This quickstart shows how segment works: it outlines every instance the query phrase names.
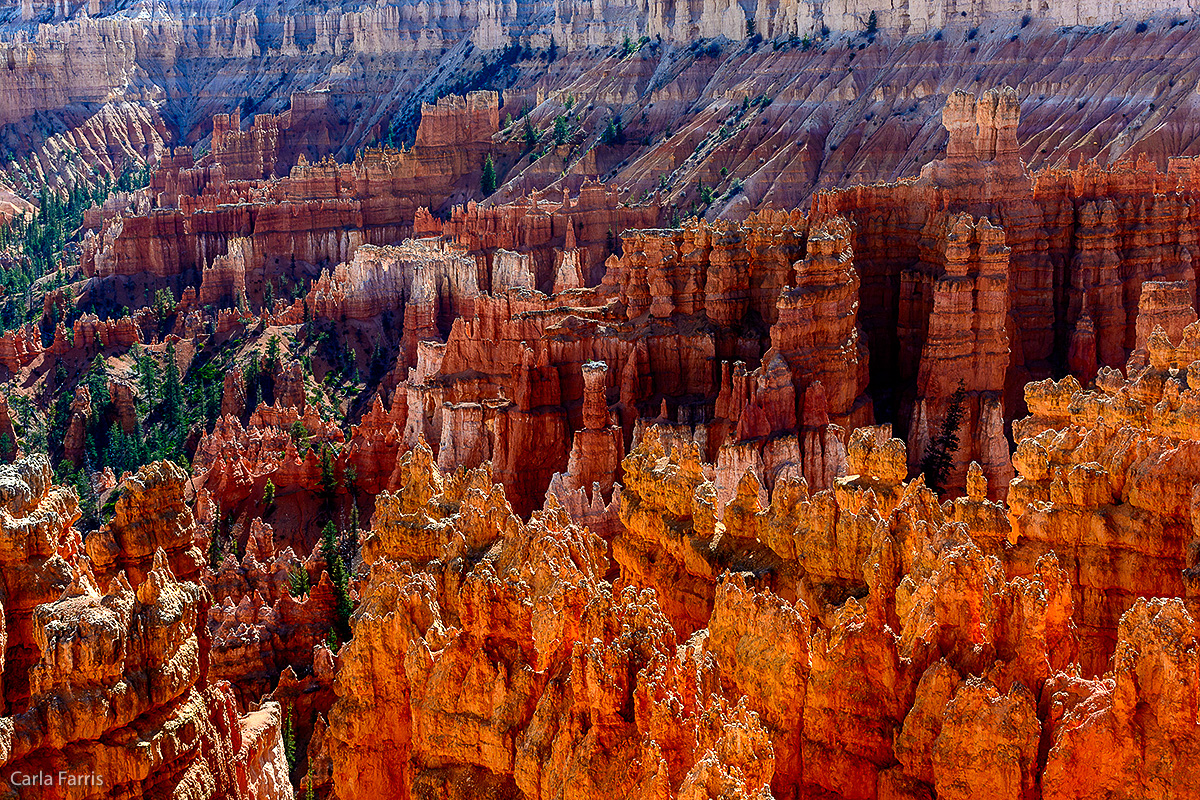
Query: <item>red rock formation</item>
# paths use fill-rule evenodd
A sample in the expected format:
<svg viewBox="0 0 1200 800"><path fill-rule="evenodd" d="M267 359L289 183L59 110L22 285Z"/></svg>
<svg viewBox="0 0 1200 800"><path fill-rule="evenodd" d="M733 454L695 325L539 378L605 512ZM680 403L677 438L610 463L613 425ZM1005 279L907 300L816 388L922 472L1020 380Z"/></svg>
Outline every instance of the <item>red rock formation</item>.
<svg viewBox="0 0 1200 800"><path fill-rule="evenodd" d="M722 698L712 663L697 649L678 643L651 595L627 590L616 596L599 594L605 559L601 542L556 513L537 514L527 525L513 517L485 472L478 470L443 477L432 463L432 454L421 447L403 458L403 492L382 497L364 551L373 571L355 620L355 638L343 649L329 731L334 784L345 793L417 793L431 786L515 787L529 797L555 797L564 785L588 792L678 793L687 797L711 797L730 785L751 796L764 792L771 773L770 743L757 715ZM490 548L489 556L473 568L460 567L455 553ZM399 758L373 758L383 746ZM517 664L536 664L534 672L513 671ZM415 569L401 570L399 560L413 561ZM489 655L480 647L484 641L495 643ZM388 654L411 653L400 661Z"/></svg>
<svg viewBox="0 0 1200 800"><path fill-rule="evenodd" d="M124 481L118 492L113 519L88 537L85 547L98 582L106 583L122 571L132 583L141 583L158 551L164 552L174 574L184 579L196 578L204 558L193 543L195 520L183 497L188 475L171 461L158 461L144 467Z"/></svg>
<svg viewBox="0 0 1200 800"><path fill-rule="evenodd" d="M38 455L5 468L0 521L5 542L3 565L6 630L3 770L14 797L46 797L44 785L17 781L15 775L71 774L102 796L140 795L164 786L199 797L257 798L289 796L277 705L267 703L259 713L239 719L228 686L209 681L207 636L203 632L208 596L198 585L176 580L165 552L159 548L135 590L122 570L102 595L72 524L80 515L73 492L51 485L50 463ZM137 558L118 555L117 562L133 564ZM156 741L161 747L142 747L145 741Z"/></svg>

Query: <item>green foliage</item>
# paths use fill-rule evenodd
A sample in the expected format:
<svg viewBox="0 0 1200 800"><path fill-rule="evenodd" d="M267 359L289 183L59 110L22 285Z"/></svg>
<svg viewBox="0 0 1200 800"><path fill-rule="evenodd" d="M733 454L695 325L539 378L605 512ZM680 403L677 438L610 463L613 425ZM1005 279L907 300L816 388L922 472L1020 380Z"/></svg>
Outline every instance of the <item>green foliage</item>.
<svg viewBox="0 0 1200 800"><path fill-rule="evenodd" d="M311 772L306 776L305 783L305 800L315 800L315 792L313 780Z"/></svg>
<svg viewBox="0 0 1200 800"><path fill-rule="evenodd" d="M139 386L143 401L148 405L154 405L159 391L159 379L157 363L153 357L147 352L143 352L135 356L137 368Z"/></svg>
<svg viewBox="0 0 1200 800"><path fill-rule="evenodd" d="M97 354L84 377L85 383L88 389L91 401L92 417L93 421L100 416L110 402L108 386L109 377L104 356Z"/></svg>
<svg viewBox="0 0 1200 800"><path fill-rule="evenodd" d="M268 508L272 507L274 505L276 490L274 483L269 478L264 487L263 500L264 505Z"/></svg>
<svg viewBox="0 0 1200 800"><path fill-rule="evenodd" d="M297 760L297 748L295 734L293 715L293 707L289 704L284 721L283 728L283 733L285 754L289 768L294 770Z"/></svg>
<svg viewBox="0 0 1200 800"><path fill-rule="evenodd" d="M173 292L168 288L164 288L156 291L154 296L153 305L155 313L161 324L166 322L171 315L175 312L177 305Z"/></svg>
<svg viewBox="0 0 1200 800"><path fill-rule="evenodd" d="M869 15L866 30L866 34L869 38L875 36L878 30L878 20L876 11L872 10Z"/></svg>
<svg viewBox="0 0 1200 800"><path fill-rule="evenodd" d="M33 283L62 267L64 250L82 238L82 222L85 209L108 198L114 191L129 190L147 185L150 177L150 167L135 170L130 166L116 179L95 177L88 181L80 180L66 189L52 189L44 185L37 192L37 210L0 225L0 250L10 257L0 272L0 326L9 330L41 314L42 304L32 293ZM59 270L57 279L39 285L49 290L65 284L65 275ZM25 184L23 191L31 189Z"/></svg>
<svg viewBox="0 0 1200 800"><path fill-rule="evenodd" d="M150 455L145 443L136 430L130 434L126 434L117 423L113 423L109 429L101 466L110 466L118 479L125 471L134 472L142 465L150 461Z"/></svg>
<svg viewBox="0 0 1200 800"><path fill-rule="evenodd" d="M311 587L311 579L303 564L296 564L288 574L288 582L289 590L292 596L298 599L305 597L309 594Z"/></svg>
<svg viewBox="0 0 1200 800"><path fill-rule="evenodd" d="M603 144L611 146L625 143L625 136L622 124L619 117L613 116L608 119L604 132L601 137Z"/></svg>
<svg viewBox="0 0 1200 800"><path fill-rule="evenodd" d="M530 118L525 116L523 136L526 151L532 151L538 146L541 137L534 127Z"/></svg>
<svg viewBox="0 0 1200 800"><path fill-rule="evenodd" d="M629 36L625 35L621 45L620 54L622 58L632 55L635 51L635 45Z"/></svg>
<svg viewBox="0 0 1200 800"><path fill-rule="evenodd" d="M208 551L209 563L210 567L214 573L219 569L223 558L223 554L220 542L221 534L220 515L218 509L214 522L210 537L210 542Z"/></svg>
<svg viewBox="0 0 1200 800"><path fill-rule="evenodd" d="M165 372L162 389L163 419L169 427L180 427L183 421L183 392L176 355L175 344L172 342L167 345L165 353Z"/></svg>
<svg viewBox="0 0 1200 800"><path fill-rule="evenodd" d="M99 500L92 484L88 478L86 468L73 472L69 482L75 489L79 499L81 514L80 524L83 530L88 531L97 529L100 523L99 512Z"/></svg>
<svg viewBox="0 0 1200 800"><path fill-rule="evenodd" d="M334 457L330 445L322 443L320 451L320 476L318 481L319 495L327 509L331 509L336 496L339 485L336 475Z"/></svg>
<svg viewBox="0 0 1200 800"><path fill-rule="evenodd" d="M554 141L556 145L562 145L567 143L571 133L566 117L562 115L558 115L554 120L553 135Z"/></svg>
<svg viewBox="0 0 1200 800"><path fill-rule="evenodd" d="M302 458L306 455L309 448L309 437L306 429L300 420L295 420L288 430L300 456Z"/></svg>
<svg viewBox="0 0 1200 800"><path fill-rule="evenodd" d="M335 599L335 625L333 630L341 642L350 639L349 619L353 610L349 592L349 577L337 545L336 528L332 521L324 526L321 547L333 588Z"/></svg>
<svg viewBox="0 0 1200 800"><path fill-rule="evenodd" d="M966 392L965 387L961 381L950 399L946 417L939 433L929 444L921 464L921 471L925 477L926 484L936 492L942 492L953 468L954 456L959 448L958 430L966 414Z"/></svg>
<svg viewBox="0 0 1200 800"><path fill-rule="evenodd" d="M269 340L266 354L263 363L264 367L268 372L273 373L277 371L280 360L280 340L278 335L272 335Z"/></svg>
<svg viewBox="0 0 1200 800"><path fill-rule="evenodd" d="M702 181L698 186L698 193L700 201L703 205L708 205L712 203L714 196L713 190L711 187L704 185Z"/></svg>
<svg viewBox="0 0 1200 800"><path fill-rule="evenodd" d="M482 193L485 198L490 196L496 191L497 185L497 176L494 162L490 152L483 163L481 181L481 189Z"/></svg>

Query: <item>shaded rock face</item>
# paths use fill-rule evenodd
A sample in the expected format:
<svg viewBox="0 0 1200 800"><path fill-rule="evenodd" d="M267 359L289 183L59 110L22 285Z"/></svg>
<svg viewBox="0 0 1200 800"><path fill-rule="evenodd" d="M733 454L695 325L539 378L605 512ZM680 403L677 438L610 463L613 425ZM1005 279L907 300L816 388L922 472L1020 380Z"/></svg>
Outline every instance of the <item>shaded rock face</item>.
<svg viewBox="0 0 1200 800"><path fill-rule="evenodd" d="M204 627L210 600L202 586L176 578L167 549L172 537L117 535L110 539L120 566L102 592L98 587L99 571L71 526L80 514L74 492L52 485L49 460L35 455L0 469L0 529L5 543L3 560L5 637L2 772L11 797L79 796L80 786L92 797L146 796L167 785L174 797L247 798L292 797L282 745L278 705L268 703L257 713L240 719L228 684L209 679L209 643ZM172 465L161 462L141 471L126 497L128 504L139 503L173 478ZM54 786L22 780L21 776L55 775ZM158 548L146 555L139 542ZM129 519L127 506L117 519Z"/></svg>

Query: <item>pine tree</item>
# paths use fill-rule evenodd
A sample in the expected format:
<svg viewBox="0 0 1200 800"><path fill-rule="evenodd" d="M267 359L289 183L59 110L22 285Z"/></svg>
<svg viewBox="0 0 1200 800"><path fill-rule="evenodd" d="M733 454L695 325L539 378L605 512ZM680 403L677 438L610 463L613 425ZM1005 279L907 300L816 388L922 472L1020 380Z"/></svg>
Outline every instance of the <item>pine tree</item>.
<svg viewBox="0 0 1200 800"><path fill-rule="evenodd" d="M492 156L489 152L484 162L482 170L481 185L481 189L482 193L485 198L490 196L496 191L497 185L497 174Z"/></svg>
<svg viewBox="0 0 1200 800"><path fill-rule="evenodd" d="M303 458L307 453L309 446L307 431L303 424L300 420L295 420L288 430L300 457Z"/></svg>
<svg viewBox="0 0 1200 800"><path fill-rule="evenodd" d="M353 609L349 593L349 576L337 547L336 528L332 521L324 526L321 549L333 587L335 599L335 624L334 631L340 641L348 640L350 636L349 620Z"/></svg>
<svg viewBox="0 0 1200 800"><path fill-rule="evenodd" d="M925 475L926 484L936 492L942 492L953 468L955 454L959 448L958 431L966 412L966 391L962 381L951 397L946 416L938 436L931 441L921 464L921 472Z"/></svg>
<svg viewBox="0 0 1200 800"><path fill-rule="evenodd" d="M280 359L280 340L278 335L272 335L269 341L266 355L264 361L264 366L267 372L272 374L276 372Z"/></svg>
<svg viewBox="0 0 1200 800"><path fill-rule="evenodd" d="M143 398L148 405L153 405L159 390L159 378L157 370L157 363L149 353L142 351L137 357L139 383Z"/></svg>
<svg viewBox="0 0 1200 800"><path fill-rule="evenodd" d="M98 499L91 481L88 476L86 467L75 472L74 479L74 486L78 495L82 514L80 521L85 530L93 530L98 526L99 518Z"/></svg>
<svg viewBox="0 0 1200 800"><path fill-rule="evenodd" d="M167 345L165 356L166 360L165 373L162 388L164 418L169 428L176 429L182 425L183 419L183 390L176 358L175 346L173 342Z"/></svg>
<svg viewBox="0 0 1200 800"><path fill-rule="evenodd" d="M335 499L338 487L334 459L331 448L328 444L321 444L320 465L319 492L322 500L330 510Z"/></svg>
<svg viewBox="0 0 1200 800"><path fill-rule="evenodd" d="M293 716L293 706L289 704L283 726L283 732L285 755L289 769L295 769L297 758L297 752Z"/></svg>
<svg viewBox="0 0 1200 800"><path fill-rule="evenodd" d="M539 143L540 137L534 128L530 118L527 114L525 118L523 136L526 151L531 151L535 149Z"/></svg>
<svg viewBox="0 0 1200 800"><path fill-rule="evenodd" d="M299 599L309 594L311 587L311 579L303 564L297 564L288 574L288 580L289 590L292 596Z"/></svg>
<svg viewBox="0 0 1200 800"><path fill-rule="evenodd" d="M210 567L214 573L219 570L222 560L222 552L219 541L221 529L219 509L215 517L213 527L210 538L209 552L208 553Z"/></svg>
<svg viewBox="0 0 1200 800"><path fill-rule="evenodd" d="M555 119L553 133L555 144L560 145L566 144L570 136L570 129L566 117L562 115L558 115Z"/></svg>
<svg viewBox="0 0 1200 800"><path fill-rule="evenodd" d="M88 388L91 400L92 417L93 421L98 418L109 403L108 376L105 358L97 353L85 377L85 382Z"/></svg>

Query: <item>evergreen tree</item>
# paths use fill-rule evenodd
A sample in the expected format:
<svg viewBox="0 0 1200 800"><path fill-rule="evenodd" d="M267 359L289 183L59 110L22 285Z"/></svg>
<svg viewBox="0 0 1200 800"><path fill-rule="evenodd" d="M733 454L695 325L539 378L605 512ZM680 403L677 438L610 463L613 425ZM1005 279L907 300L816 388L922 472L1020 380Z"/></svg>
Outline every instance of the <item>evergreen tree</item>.
<svg viewBox="0 0 1200 800"><path fill-rule="evenodd" d="M869 15L866 29L866 33L869 38L873 38L876 34L878 29L878 21L876 11L872 10Z"/></svg>
<svg viewBox="0 0 1200 800"><path fill-rule="evenodd" d="M614 145L623 144L625 140L623 128L619 117L612 116L608 119L605 130L602 134L602 142L606 145Z"/></svg>
<svg viewBox="0 0 1200 800"><path fill-rule="evenodd" d="M321 549L333 587L335 599L335 624L334 631L340 641L347 641L350 636L349 620L353 609L349 593L349 576L337 546L336 528L332 521L324 526Z"/></svg>
<svg viewBox="0 0 1200 800"><path fill-rule="evenodd" d="M526 151L531 151L536 148L540 141L540 137L533 126L530 118L527 114L525 117L523 136Z"/></svg>
<svg viewBox="0 0 1200 800"><path fill-rule="evenodd" d="M276 372L280 361L280 340L278 335L272 335L269 340L266 355L264 361L264 366L268 372L272 374Z"/></svg>
<svg viewBox="0 0 1200 800"><path fill-rule="evenodd" d="M159 388L159 379L156 360L147 352L143 351L136 356L136 360L138 369L139 387L146 403L151 406L155 403Z"/></svg>
<svg viewBox="0 0 1200 800"><path fill-rule="evenodd" d="M491 154L489 153L484 162L482 170L481 185L481 189L482 193L485 198L490 196L496 191L497 185L497 177L494 162Z"/></svg>
<svg viewBox="0 0 1200 800"><path fill-rule="evenodd" d="M105 358L97 353L85 377L85 382L88 388L91 400L92 416L93 420L97 419L109 403L108 376Z"/></svg>
<svg viewBox="0 0 1200 800"><path fill-rule="evenodd" d="M177 429L183 424L183 391L176 356L175 344L171 342L167 346L165 354L165 374L162 387L162 398L164 419L170 429Z"/></svg>
<svg viewBox="0 0 1200 800"><path fill-rule="evenodd" d="M323 502L330 508L335 499L338 486L333 455L329 444L321 444L319 492Z"/></svg>
<svg viewBox="0 0 1200 800"><path fill-rule="evenodd" d="M269 478L264 487L263 502L265 507L269 509L273 507L276 493L276 488L273 482Z"/></svg>
<svg viewBox="0 0 1200 800"><path fill-rule="evenodd" d="M209 549L209 563L211 568L214 573L219 570L222 560L222 550L219 542L221 530L220 521L220 514L218 509L211 534Z"/></svg>
<svg viewBox="0 0 1200 800"><path fill-rule="evenodd" d="M554 121L553 135L556 146L566 144L570 136L570 129L566 117L562 115L558 115Z"/></svg>
<svg viewBox="0 0 1200 800"><path fill-rule="evenodd" d="M307 571L302 564L297 564L288 574L288 580L289 590L292 596L299 599L309 594L311 587L311 579Z"/></svg>
<svg viewBox="0 0 1200 800"><path fill-rule="evenodd" d="M297 755L293 715L293 706L289 704L283 726L283 732L285 756L290 770L296 767Z"/></svg>
<svg viewBox="0 0 1200 800"><path fill-rule="evenodd" d="M84 530L94 530L99 525L99 513L97 496L85 468L75 472L73 478L74 487L79 498L81 514L80 522Z"/></svg>
<svg viewBox="0 0 1200 800"><path fill-rule="evenodd" d="M966 391L962 381L951 397L946 416L939 434L930 443L921 464L921 472L925 475L926 484L936 492L942 492L953 468L955 454L959 448L958 430L966 414Z"/></svg>

